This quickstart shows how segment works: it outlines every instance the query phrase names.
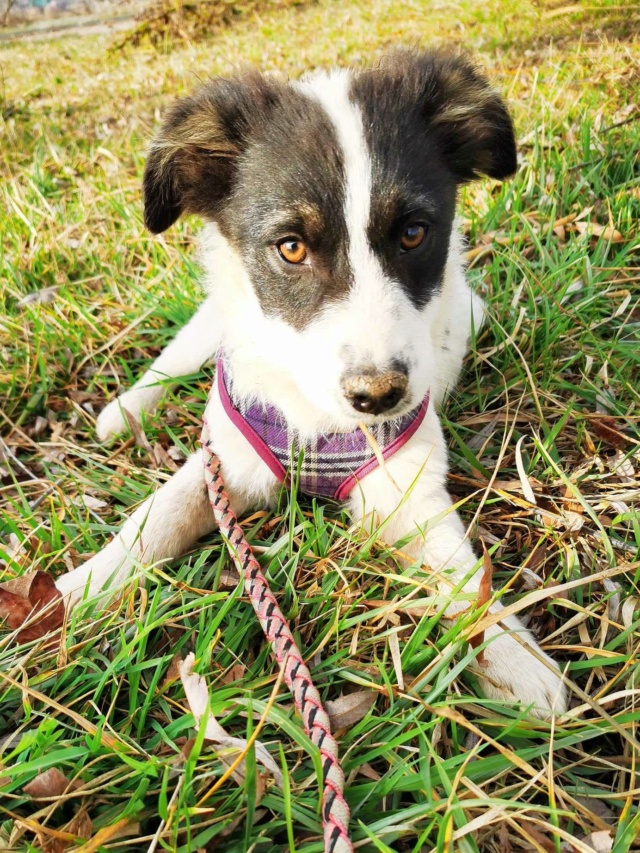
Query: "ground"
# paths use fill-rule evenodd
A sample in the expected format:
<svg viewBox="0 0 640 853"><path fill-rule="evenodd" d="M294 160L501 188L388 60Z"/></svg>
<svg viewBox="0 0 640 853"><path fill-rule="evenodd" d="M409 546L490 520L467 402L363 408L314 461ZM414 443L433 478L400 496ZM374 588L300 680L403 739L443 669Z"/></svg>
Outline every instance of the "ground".
<svg viewBox="0 0 640 853"><path fill-rule="evenodd" d="M461 213L470 249L470 279L490 305L490 320L443 415L451 447L451 491L476 543L485 542L504 601L519 611L565 669L572 696L570 714L550 724L481 697L468 664L477 653L466 641L483 614L471 611L455 627L441 623L429 579L400 571L393 552L357 533L337 507L283 496L276 512L252 514L244 523L332 711L346 775L358 851L625 851L638 848L638 665L640 508L639 402L640 28L637 5L474 2L320 1L248 3L214 27L166 26L159 41L143 29L133 46L110 34L5 43L0 48L2 285L0 295L0 578L7 581L36 568L55 575L76 566L105 543L128 511L168 477L196 442L211 369L185 379L141 430L105 448L95 442L94 419L106 400L135 378L192 312L199 296L192 220L155 239L142 226L140 180L145 147L165 105L204 77L249 63L294 75L311 66L370 61L390 45L454 41L475 53L513 108L520 144L519 175L504 187L487 182L462 194ZM61 640L18 643L9 626L0 633L0 850L36 850L315 851L321 851L316 756L281 685L249 603L235 585L220 538L214 534L174 566L145 568L146 582L106 609L79 608L68 620ZM190 650L209 687L212 712L230 735L245 739L260 724L259 740L283 771L281 786L248 749L242 778L223 778L229 754L198 735L176 665Z"/></svg>

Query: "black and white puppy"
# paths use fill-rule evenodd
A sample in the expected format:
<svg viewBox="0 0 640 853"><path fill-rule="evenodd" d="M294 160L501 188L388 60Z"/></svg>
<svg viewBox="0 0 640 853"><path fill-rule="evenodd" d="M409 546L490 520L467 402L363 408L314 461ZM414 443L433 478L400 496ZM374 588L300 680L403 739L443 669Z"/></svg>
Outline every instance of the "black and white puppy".
<svg viewBox="0 0 640 853"><path fill-rule="evenodd" d="M412 412L429 394L429 405L415 432L386 462L362 478L346 499L354 520L382 523L380 537L391 543L415 535L403 552L426 565L445 597L460 586L466 594L479 588L478 562L446 491L447 453L435 407L456 383L473 326L481 326L482 304L467 287L455 217L457 187L483 174L501 180L516 171L516 152L512 122L501 99L469 60L449 53L398 52L368 70L319 72L289 83L256 74L213 80L172 108L151 147L144 178L145 220L151 232L164 232L183 212L205 218L201 254L207 297L198 312L136 384L104 409L98 420L98 435L104 441L125 428L122 408L138 416L156 405L167 379L191 373L221 351L235 400L277 408L302 445L321 433L351 433L362 423L371 429ZM205 492L201 456L197 451L174 477L132 515L109 545L80 568L59 579L58 587L72 602L123 582L135 567L174 559L213 528L213 514ZM542 717L565 710L566 695L558 669L514 616L489 629L481 682L487 696L522 703ZM205 412L233 505L238 513L274 502L281 482L214 393ZM450 601L448 618L469 607L469 595Z"/></svg>

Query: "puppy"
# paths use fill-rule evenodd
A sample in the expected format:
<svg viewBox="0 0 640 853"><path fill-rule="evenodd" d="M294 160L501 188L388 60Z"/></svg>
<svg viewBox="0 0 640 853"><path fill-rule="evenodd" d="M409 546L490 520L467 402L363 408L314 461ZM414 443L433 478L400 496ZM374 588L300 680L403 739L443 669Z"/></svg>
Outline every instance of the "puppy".
<svg viewBox="0 0 640 853"><path fill-rule="evenodd" d="M482 175L503 180L516 170L514 130L504 102L468 59L444 52L399 52L369 70L320 72L286 84L259 73L211 81L171 109L149 151L144 177L145 223L154 234L165 231L183 214L199 214L205 221L201 253L207 299L137 384L103 410L96 426L103 441L124 429L123 408L137 416L154 408L168 379L191 373L215 356L219 366L205 415L235 512L273 504L290 463L300 457L301 490L345 501L355 521L380 524L380 538L390 543L410 539L403 552L426 566L448 601L447 618L466 610L479 585L479 564L446 490L447 452L436 408L457 380L472 328L482 325L482 304L467 287L455 219L457 187ZM195 452L182 468L127 520L119 534L85 565L59 579L58 588L72 602L122 583L137 565L172 560L213 529L213 514L205 490L200 452ZM487 696L522 704L543 718L564 711L567 701L558 669L514 616L489 628L481 678Z"/></svg>

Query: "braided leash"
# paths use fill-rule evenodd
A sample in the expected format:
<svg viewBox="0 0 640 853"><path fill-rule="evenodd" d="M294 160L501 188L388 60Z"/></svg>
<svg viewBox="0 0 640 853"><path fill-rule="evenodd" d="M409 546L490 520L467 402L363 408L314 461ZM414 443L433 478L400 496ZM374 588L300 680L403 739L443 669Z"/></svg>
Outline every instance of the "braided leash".
<svg viewBox="0 0 640 853"><path fill-rule="evenodd" d="M285 681L294 698L296 709L300 714L307 734L320 751L323 764L323 789L322 812L326 853L352 853L353 847L348 834L350 811L344 796L344 775L338 760L338 745L331 733L329 719L291 632L231 508L220 470L220 462L212 450L206 420L203 429L202 444L206 483L212 508L221 533L227 541L232 558L245 582L246 590L278 664L282 667Z"/></svg>

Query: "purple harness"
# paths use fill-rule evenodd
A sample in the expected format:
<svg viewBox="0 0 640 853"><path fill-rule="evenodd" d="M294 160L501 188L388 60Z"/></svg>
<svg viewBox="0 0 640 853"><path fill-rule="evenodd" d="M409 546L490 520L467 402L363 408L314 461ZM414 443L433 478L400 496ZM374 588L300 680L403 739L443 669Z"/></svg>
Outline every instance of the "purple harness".
<svg viewBox="0 0 640 853"><path fill-rule="evenodd" d="M215 383L225 412L281 483L288 481L288 468L297 471L300 491L306 494L344 501L360 480L378 467L379 463L364 432L359 427L350 432L333 432L316 435L311 441L301 444L296 433L289 429L283 414L275 406L249 402L233 397L233 389L228 386L223 359L218 357ZM412 437L424 419L429 403L428 393L419 406L401 417L368 427L385 460L390 457Z"/></svg>

